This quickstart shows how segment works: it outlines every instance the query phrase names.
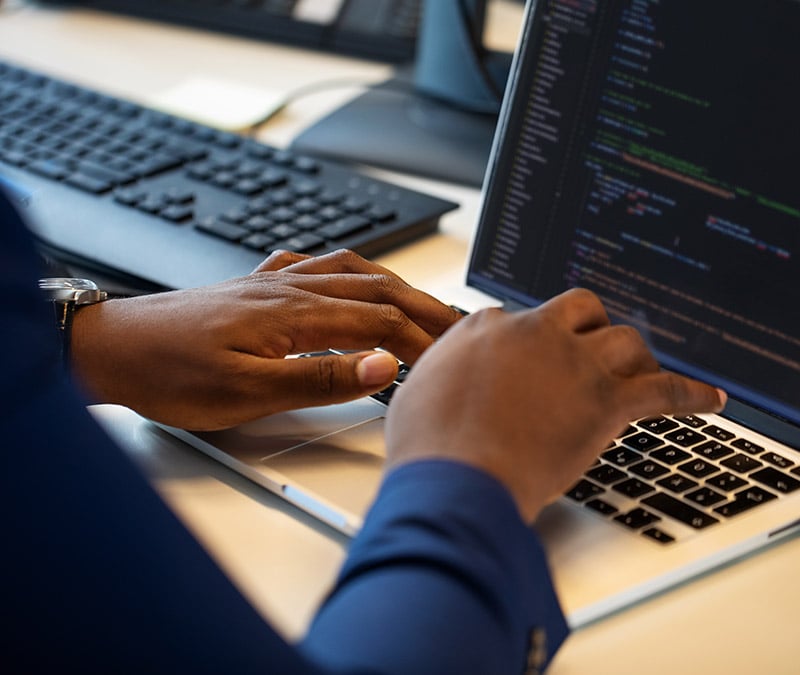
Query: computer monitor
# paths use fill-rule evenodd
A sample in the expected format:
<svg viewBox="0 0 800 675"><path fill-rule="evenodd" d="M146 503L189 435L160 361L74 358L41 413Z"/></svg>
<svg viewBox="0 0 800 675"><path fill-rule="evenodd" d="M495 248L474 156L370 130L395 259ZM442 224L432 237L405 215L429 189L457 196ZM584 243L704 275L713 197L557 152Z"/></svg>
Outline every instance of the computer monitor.
<svg viewBox="0 0 800 675"><path fill-rule="evenodd" d="M298 151L341 161L355 162L478 187L482 182L511 60L511 54L486 50L482 40L488 0L429 0L424 5L415 61L412 67L398 70L392 79L373 88L303 132L294 140L293 147Z"/></svg>

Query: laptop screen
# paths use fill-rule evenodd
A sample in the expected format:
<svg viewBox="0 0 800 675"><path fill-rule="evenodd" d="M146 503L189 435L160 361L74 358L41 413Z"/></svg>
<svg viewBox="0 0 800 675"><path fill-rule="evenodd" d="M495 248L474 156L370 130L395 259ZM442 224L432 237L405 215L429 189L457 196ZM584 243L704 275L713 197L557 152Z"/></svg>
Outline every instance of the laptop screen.
<svg viewBox="0 0 800 675"><path fill-rule="evenodd" d="M792 421L800 422L800 91L800 3L796 0L611 0L542 0L531 3L491 162L483 208L469 266L468 283L499 297L533 307L569 287L588 287L602 298L613 320L637 325L665 367L721 385L734 397Z"/></svg>

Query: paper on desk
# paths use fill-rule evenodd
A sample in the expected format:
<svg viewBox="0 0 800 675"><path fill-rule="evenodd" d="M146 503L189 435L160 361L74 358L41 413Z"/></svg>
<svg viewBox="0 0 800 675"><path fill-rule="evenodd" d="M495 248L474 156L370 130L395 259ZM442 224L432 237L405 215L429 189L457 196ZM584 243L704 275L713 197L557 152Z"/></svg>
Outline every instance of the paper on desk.
<svg viewBox="0 0 800 675"><path fill-rule="evenodd" d="M232 131L243 131L268 118L285 104L285 93L277 90L246 85L205 77L191 77L174 86L151 97L147 102L150 106L167 113L186 118L216 128Z"/></svg>

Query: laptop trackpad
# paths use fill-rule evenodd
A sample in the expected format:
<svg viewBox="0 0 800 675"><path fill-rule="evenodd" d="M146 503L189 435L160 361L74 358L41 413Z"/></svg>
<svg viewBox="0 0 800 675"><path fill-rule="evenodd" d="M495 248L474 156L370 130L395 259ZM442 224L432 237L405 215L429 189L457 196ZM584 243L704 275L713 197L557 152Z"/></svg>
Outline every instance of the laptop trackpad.
<svg viewBox="0 0 800 675"><path fill-rule="evenodd" d="M363 516L376 495L381 480L385 454L383 418L373 418L350 427L266 457L260 461L264 466L281 474L288 483L308 494L320 497L340 511L345 511L358 516Z"/></svg>

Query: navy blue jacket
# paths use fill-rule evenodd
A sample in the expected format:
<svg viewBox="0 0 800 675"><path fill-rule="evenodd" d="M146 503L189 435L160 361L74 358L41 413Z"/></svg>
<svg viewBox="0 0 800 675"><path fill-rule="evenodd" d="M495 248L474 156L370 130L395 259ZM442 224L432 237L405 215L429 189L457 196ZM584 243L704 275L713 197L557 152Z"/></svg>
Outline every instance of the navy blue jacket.
<svg viewBox="0 0 800 675"><path fill-rule="evenodd" d="M300 645L289 645L259 616L164 503L124 452L117 448L87 413L84 402L61 368L52 315L36 286L38 263L29 234L11 204L0 193L0 419L3 584L2 601L5 628L0 633L2 672L161 673L310 673L483 674L520 673L541 660L543 636L550 656L563 640L567 630L550 581L544 554L535 534L522 523L506 489L486 475L459 464L434 461L411 464L389 474L359 536L354 540L338 581ZM532 634L537 648L528 664Z"/></svg>

